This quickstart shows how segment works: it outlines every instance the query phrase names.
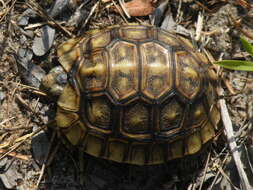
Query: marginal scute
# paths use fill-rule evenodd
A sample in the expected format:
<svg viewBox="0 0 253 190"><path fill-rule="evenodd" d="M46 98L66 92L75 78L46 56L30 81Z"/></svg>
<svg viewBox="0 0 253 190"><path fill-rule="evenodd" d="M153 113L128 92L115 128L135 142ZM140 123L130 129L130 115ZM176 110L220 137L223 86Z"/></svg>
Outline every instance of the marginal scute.
<svg viewBox="0 0 253 190"><path fill-rule="evenodd" d="M170 160L183 157L184 155L184 144L182 140L178 140L174 142L173 142L169 145L169 149L168 152L169 150L171 154L168 155L171 156L167 159Z"/></svg>
<svg viewBox="0 0 253 190"><path fill-rule="evenodd" d="M185 155L191 155L197 153L201 148L202 144L201 140L201 136L200 136L199 132L195 132L186 139L186 145L185 143L186 148Z"/></svg>
<svg viewBox="0 0 253 190"><path fill-rule="evenodd" d="M90 48L95 50L97 48L102 48L108 45L111 41L111 39L110 32L106 32L102 33L100 31L99 35L95 35L91 37L93 38L91 38L89 44L90 42Z"/></svg>
<svg viewBox="0 0 253 190"><path fill-rule="evenodd" d="M76 113L72 112L69 112L64 110L59 107L58 106L56 116L55 120L56 118L56 123L59 128L67 128L72 126L72 124L76 122L79 118L79 117Z"/></svg>
<svg viewBox="0 0 253 190"><path fill-rule="evenodd" d="M187 46L189 46L187 47L193 51L195 50L191 42L187 39L180 36L177 37L183 42L182 45Z"/></svg>
<svg viewBox="0 0 253 190"><path fill-rule="evenodd" d="M209 68L208 71L209 78L214 82L217 82L218 80L217 74L215 72L212 68Z"/></svg>
<svg viewBox="0 0 253 190"><path fill-rule="evenodd" d="M154 144L151 151L151 163L156 164L160 164L158 163L164 162L165 158L166 160L165 156L165 153L166 149L165 151L164 146L163 144Z"/></svg>
<svg viewBox="0 0 253 190"><path fill-rule="evenodd" d="M180 45L180 44L176 38L176 37L167 32L166 32L162 30L161 30L159 31L158 32L158 40L163 43L167 43L165 44L170 46L174 47L172 46L179 47Z"/></svg>
<svg viewBox="0 0 253 190"><path fill-rule="evenodd" d="M216 97L214 89L212 85L210 84L212 83L208 83L208 86L206 90L205 95L207 99L209 107L212 107L215 103L215 99Z"/></svg>
<svg viewBox="0 0 253 190"><path fill-rule="evenodd" d="M80 58L81 54L80 50L79 43L81 39L82 38L74 38L76 39L71 39L62 44L58 49L57 54L59 58L59 61L63 68L68 72L69 72L75 62Z"/></svg>
<svg viewBox="0 0 253 190"><path fill-rule="evenodd" d="M59 57L63 55L67 52L68 52L73 49L76 45L80 43L80 39L82 38L72 38L74 39L70 39L66 41L59 46L57 50L57 54Z"/></svg>
<svg viewBox="0 0 253 190"><path fill-rule="evenodd" d="M70 111L71 111L75 112L79 110L80 102L80 98L77 94L77 93L70 84L67 84L63 90L63 91L58 100L58 106L65 110Z"/></svg>
<svg viewBox="0 0 253 190"><path fill-rule="evenodd" d="M125 153L127 150L127 144L128 143L117 140L113 140L115 141L109 141L108 155L108 159L119 162L122 162L124 159Z"/></svg>
<svg viewBox="0 0 253 190"><path fill-rule="evenodd" d="M216 128L221 119L221 116L219 111L216 105L215 104L211 107L210 112L211 121L213 121L213 124Z"/></svg>
<svg viewBox="0 0 253 190"><path fill-rule="evenodd" d="M137 28L134 26L129 26L131 27L127 26L129 27L122 27L119 31L120 35L122 39L131 40L147 40L149 38L148 34L149 30L148 32L147 28Z"/></svg>
<svg viewBox="0 0 253 190"><path fill-rule="evenodd" d="M86 146L85 144L86 149L85 150L87 153L96 157L100 156L100 155L103 150L102 150L104 142L104 140L94 135L90 134L87 137L86 142Z"/></svg>
<svg viewBox="0 0 253 190"><path fill-rule="evenodd" d="M143 144L139 144L135 143L137 144L132 145L131 150L129 161L130 159L131 163L139 165L144 165L145 163L145 154L146 156L145 145Z"/></svg>
<svg viewBox="0 0 253 190"><path fill-rule="evenodd" d="M200 132L201 134L202 143L204 144L206 143L215 137L215 130L213 126L210 122L207 122L202 128Z"/></svg>
<svg viewBox="0 0 253 190"><path fill-rule="evenodd" d="M64 133L69 141L70 143L71 141L72 145L77 145L83 138L85 134L85 131L82 126L83 124L80 122L78 122L74 124L73 123L72 127L65 132Z"/></svg>

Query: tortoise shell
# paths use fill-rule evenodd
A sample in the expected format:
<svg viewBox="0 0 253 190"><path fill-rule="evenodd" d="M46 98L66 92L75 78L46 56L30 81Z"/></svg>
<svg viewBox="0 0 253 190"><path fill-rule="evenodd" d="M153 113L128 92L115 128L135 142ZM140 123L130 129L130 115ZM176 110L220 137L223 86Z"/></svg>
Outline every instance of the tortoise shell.
<svg viewBox="0 0 253 190"><path fill-rule="evenodd" d="M159 164L171 160L194 154L200 151L205 144L214 138L217 132L217 125L220 120L220 114L215 104L215 84L212 79L210 65L204 55L196 51L188 40L180 36L152 26L135 25L112 26L103 30L92 31L81 37L69 40L61 45L58 50L59 61L69 76L69 81L59 98L56 118L57 126L72 144L78 146L90 155L123 163L142 165Z"/></svg>

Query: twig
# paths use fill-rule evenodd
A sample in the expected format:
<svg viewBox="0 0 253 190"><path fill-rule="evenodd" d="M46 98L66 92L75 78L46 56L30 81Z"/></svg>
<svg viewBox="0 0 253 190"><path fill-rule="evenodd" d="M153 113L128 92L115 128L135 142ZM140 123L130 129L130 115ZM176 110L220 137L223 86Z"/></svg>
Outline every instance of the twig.
<svg viewBox="0 0 253 190"><path fill-rule="evenodd" d="M209 188L209 189L213 189L213 187L215 184L218 178L221 173L220 174L220 170L217 171L219 172L217 172L215 177L213 181L212 182L212 183ZM229 155L228 152L225 157L219 167L223 167L223 166L225 163Z"/></svg>
<svg viewBox="0 0 253 190"><path fill-rule="evenodd" d="M0 20L1 23L2 21L6 16L9 12L14 6L16 2L16 0L14 0L9 9L8 9Z"/></svg>
<svg viewBox="0 0 253 190"><path fill-rule="evenodd" d="M129 23L128 22L123 13L122 12L122 11L119 7L115 2L116 1L112 0L112 2L115 7L118 11L121 16L125 22L125 23Z"/></svg>
<svg viewBox="0 0 253 190"><path fill-rule="evenodd" d="M224 99L220 99L219 102L221 109L221 114L224 127L225 133L227 137L231 153L238 171L243 189L244 190L252 190L252 188L249 182L246 174L243 168L243 165L239 154L233 129L231 120L229 116L228 110ZM219 91L219 95L222 96L224 95L224 90L220 87Z"/></svg>
<svg viewBox="0 0 253 190"><path fill-rule="evenodd" d="M217 167L217 168L222 176L232 185L235 190L241 190L238 188L234 185L229 177L224 171L221 167Z"/></svg>
<svg viewBox="0 0 253 190"><path fill-rule="evenodd" d="M229 16L231 19L236 29L240 32L244 34L244 35L252 40L253 40L253 35L250 33L241 28L241 20L237 20L231 15L233 14L229 14Z"/></svg>
<svg viewBox="0 0 253 190"><path fill-rule="evenodd" d="M13 157L24 160L28 161L30 159L29 156L26 155L18 154L15 152L10 152L6 155ZM2 153L6 153L6 151L1 149L0 150L0 155Z"/></svg>
<svg viewBox="0 0 253 190"><path fill-rule="evenodd" d="M204 172L203 179L202 177L201 183L199 189L200 190L202 189L203 184L206 177L207 170L209 161L210 161L210 154L211 156L210 152L209 152L205 167Z"/></svg>
<svg viewBox="0 0 253 190"><path fill-rule="evenodd" d="M227 79L223 77L224 78L222 78L224 83L228 90L231 95L235 95L236 93L232 86L230 84L228 80L229 79Z"/></svg>
<svg viewBox="0 0 253 190"><path fill-rule="evenodd" d="M67 37L73 37L73 34L64 27L62 26L50 16L47 13L38 3L33 0L29 0L27 4L29 8L30 8L36 11L41 17L45 17L47 21L52 21L57 28L58 28L66 34L69 36ZM49 25L53 25L49 22L48 23Z"/></svg>
<svg viewBox="0 0 253 190"><path fill-rule="evenodd" d="M100 2L99 0L92 8L90 11L90 12L84 23L82 25L81 29L83 29L86 25L90 19L96 9Z"/></svg>
<svg viewBox="0 0 253 190"><path fill-rule="evenodd" d="M0 127L1 127L6 123L15 118L16 117L12 117L4 120L0 123Z"/></svg>
<svg viewBox="0 0 253 190"><path fill-rule="evenodd" d="M183 12L181 10L182 4L182 0L179 0L177 12L176 19L176 23L180 23L181 21L182 16Z"/></svg>
<svg viewBox="0 0 253 190"><path fill-rule="evenodd" d="M198 18L196 26L196 31L195 40L198 41L199 41L201 36L201 32L203 28L203 23L204 17L202 13L200 11L198 17Z"/></svg>
<svg viewBox="0 0 253 190"><path fill-rule="evenodd" d="M36 186L35 190L37 190L39 187L39 185L44 174L45 169L46 165L44 164L43 163L41 170L40 171L40 175L38 180Z"/></svg>
<svg viewBox="0 0 253 190"><path fill-rule="evenodd" d="M4 9L6 8L6 5L4 1L2 0L0 0L1 3Z"/></svg>
<svg viewBox="0 0 253 190"><path fill-rule="evenodd" d="M39 132L47 127L47 125L42 126L44 127L39 128L33 132L25 135L16 139L15 139L13 143L17 143L21 142L21 144L25 142L25 141L33 136ZM12 143L8 142L6 143L4 143L0 144L0 149L7 147ZM0 160L3 159L3 155L2 157L1 155Z"/></svg>
<svg viewBox="0 0 253 190"><path fill-rule="evenodd" d="M128 12L127 9L126 9L124 4L126 4L121 0L119 0L119 3L123 11L128 18L129 20L131 17Z"/></svg>

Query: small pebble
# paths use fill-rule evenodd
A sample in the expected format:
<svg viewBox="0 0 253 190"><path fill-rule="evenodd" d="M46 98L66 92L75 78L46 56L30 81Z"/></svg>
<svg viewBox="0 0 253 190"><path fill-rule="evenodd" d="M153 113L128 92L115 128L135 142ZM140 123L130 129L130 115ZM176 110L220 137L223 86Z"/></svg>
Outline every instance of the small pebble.
<svg viewBox="0 0 253 190"><path fill-rule="evenodd" d="M6 93L2 91L0 91L0 102L1 102L5 99L6 95Z"/></svg>
<svg viewBox="0 0 253 190"><path fill-rule="evenodd" d="M52 5L49 11L48 10L49 17L50 15L53 19L54 18L63 13L65 13L63 12L67 9L65 8L68 8L69 0L56 0Z"/></svg>
<svg viewBox="0 0 253 190"><path fill-rule="evenodd" d="M46 54L49 50L52 47L55 35L55 29L47 25L41 28L42 32L41 37L35 37L35 40L34 38L32 49L35 55L40 56L42 56Z"/></svg>
<svg viewBox="0 0 253 190"><path fill-rule="evenodd" d="M27 49L20 48L18 52L18 69L21 76L28 85L39 88L42 79L45 75L45 72L41 67L34 64L33 64L31 60L33 56L33 54L31 50L27 48Z"/></svg>
<svg viewBox="0 0 253 190"><path fill-rule="evenodd" d="M33 157L38 164L41 165L42 165L44 161L48 151L49 145L49 139L48 139L46 134L45 131L42 131L40 132L34 136L33 135L32 142L32 147ZM35 126L33 127L33 131L37 130L38 128L39 127Z"/></svg>
<svg viewBox="0 0 253 190"><path fill-rule="evenodd" d="M6 157L4 159L0 160L0 168L4 171L0 172L0 178L5 187L5 188L10 189L14 189L18 184L17 182L20 180L22 180L22 175L18 172L18 168L16 164L16 162L13 162Z"/></svg>

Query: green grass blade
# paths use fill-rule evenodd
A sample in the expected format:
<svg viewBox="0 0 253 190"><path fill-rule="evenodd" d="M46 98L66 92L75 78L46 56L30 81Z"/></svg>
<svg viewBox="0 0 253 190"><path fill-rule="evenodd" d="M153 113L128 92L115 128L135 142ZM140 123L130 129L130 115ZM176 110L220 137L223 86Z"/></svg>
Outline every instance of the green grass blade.
<svg viewBox="0 0 253 190"><path fill-rule="evenodd" d="M245 37L240 37L240 40L243 46L245 51L247 51L253 58L253 45L252 44L248 42L249 41L244 38Z"/></svg>
<svg viewBox="0 0 253 190"><path fill-rule="evenodd" d="M246 61L234 60L222 60L224 61L220 61L214 62L214 64L218 64L219 65L222 67L229 69L235 70L246 71L253 71L253 62Z"/></svg>

